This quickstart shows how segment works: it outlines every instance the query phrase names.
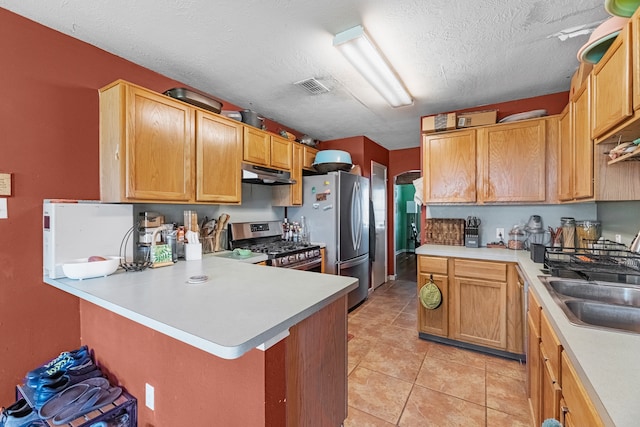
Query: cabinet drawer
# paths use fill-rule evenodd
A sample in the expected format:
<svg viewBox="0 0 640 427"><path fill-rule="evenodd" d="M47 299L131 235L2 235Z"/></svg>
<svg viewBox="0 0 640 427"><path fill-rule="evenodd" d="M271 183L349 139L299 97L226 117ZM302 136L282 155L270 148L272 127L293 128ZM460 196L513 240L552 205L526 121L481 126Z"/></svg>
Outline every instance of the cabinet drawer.
<svg viewBox="0 0 640 427"><path fill-rule="evenodd" d="M560 379L560 362L562 347L546 316L542 313L540 320L540 325L541 347L544 347L546 357L547 357L555 378Z"/></svg>
<svg viewBox="0 0 640 427"><path fill-rule="evenodd" d="M466 277L497 281L505 282L507 275L507 264L503 263L480 261L461 259L455 259L455 277Z"/></svg>
<svg viewBox="0 0 640 427"><path fill-rule="evenodd" d="M448 259L443 257L420 256L418 260L419 266L419 272L427 273L447 275L448 269Z"/></svg>

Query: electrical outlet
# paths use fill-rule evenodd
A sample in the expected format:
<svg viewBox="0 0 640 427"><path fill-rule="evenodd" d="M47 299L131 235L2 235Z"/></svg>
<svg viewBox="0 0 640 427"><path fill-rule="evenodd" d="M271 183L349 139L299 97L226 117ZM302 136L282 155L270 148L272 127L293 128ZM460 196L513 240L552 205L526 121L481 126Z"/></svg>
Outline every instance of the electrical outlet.
<svg viewBox="0 0 640 427"><path fill-rule="evenodd" d="M496 239L499 241L504 239L504 228L496 228Z"/></svg>
<svg viewBox="0 0 640 427"><path fill-rule="evenodd" d="M145 383L145 403L148 408L152 410L154 410L154 404L155 394L154 387L147 383Z"/></svg>
<svg viewBox="0 0 640 427"><path fill-rule="evenodd" d="M620 234L616 234L615 237L615 242L618 243L622 243L622 239Z"/></svg>

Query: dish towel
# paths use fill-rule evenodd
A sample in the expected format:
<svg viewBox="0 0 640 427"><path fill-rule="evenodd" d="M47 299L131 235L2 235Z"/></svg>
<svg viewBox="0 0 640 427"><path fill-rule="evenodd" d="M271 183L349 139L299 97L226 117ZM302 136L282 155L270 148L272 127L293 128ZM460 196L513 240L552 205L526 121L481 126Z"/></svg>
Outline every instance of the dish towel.
<svg viewBox="0 0 640 427"><path fill-rule="evenodd" d="M415 187L414 202L419 206L423 204L424 204L422 197L423 195L423 178L421 177L413 181L414 189Z"/></svg>

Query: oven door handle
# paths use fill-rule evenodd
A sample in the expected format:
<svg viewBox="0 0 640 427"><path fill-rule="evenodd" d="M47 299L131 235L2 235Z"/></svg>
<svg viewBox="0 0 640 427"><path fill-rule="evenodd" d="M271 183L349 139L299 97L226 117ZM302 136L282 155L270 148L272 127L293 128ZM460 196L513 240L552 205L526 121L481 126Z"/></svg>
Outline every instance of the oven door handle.
<svg viewBox="0 0 640 427"><path fill-rule="evenodd" d="M310 270L317 267L321 266L321 259L313 259L315 260L308 261L303 263L290 266L283 266L284 268L288 268L298 270Z"/></svg>

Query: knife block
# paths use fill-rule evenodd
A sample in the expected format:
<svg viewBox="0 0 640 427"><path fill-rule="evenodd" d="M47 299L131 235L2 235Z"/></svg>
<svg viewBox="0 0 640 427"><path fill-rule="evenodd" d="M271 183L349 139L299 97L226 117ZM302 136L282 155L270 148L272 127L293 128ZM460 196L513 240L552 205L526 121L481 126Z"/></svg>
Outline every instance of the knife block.
<svg viewBox="0 0 640 427"><path fill-rule="evenodd" d="M465 230L465 246L471 248L478 248L479 246L479 228L477 227L466 227Z"/></svg>

